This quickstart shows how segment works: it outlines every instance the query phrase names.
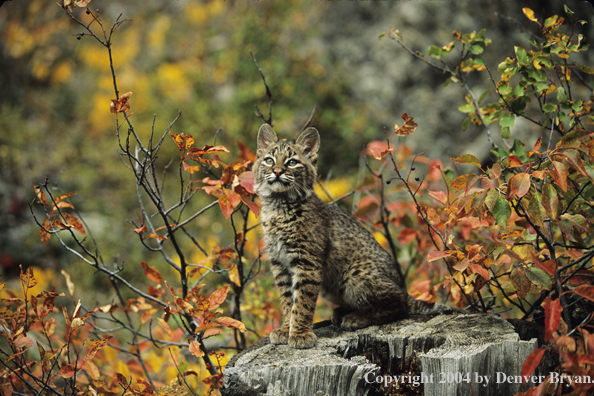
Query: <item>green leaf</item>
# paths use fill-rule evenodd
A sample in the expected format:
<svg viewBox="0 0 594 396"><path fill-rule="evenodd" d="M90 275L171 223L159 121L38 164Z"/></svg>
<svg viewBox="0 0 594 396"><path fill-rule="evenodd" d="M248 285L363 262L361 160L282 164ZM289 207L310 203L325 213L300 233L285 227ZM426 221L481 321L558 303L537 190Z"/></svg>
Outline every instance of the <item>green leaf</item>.
<svg viewBox="0 0 594 396"><path fill-rule="evenodd" d="M542 203L542 198L541 194L537 191L533 191L530 199L528 203L527 211L529 216L533 223L540 227L543 227L543 222L546 217L546 213Z"/></svg>
<svg viewBox="0 0 594 396"><path fill-rule="evenodd" d="M479 162L478 158L473 155L469 154L465 154L461 156L456 158L449 158L453 161L460 164L467 164L476 166L480 168L481 168L480 162Z"/></svg>
<svg viewBox="0 0 594 396"><path fill-rule="evenodd" d="M499 121L500 126L505 127L512 127L514 124L515 120L515 116L508 113L502 116L502 117Z"/></svg>
<svg viewBox="0 0 594 396"><path fill-rule="evenodd" d="M511 215L511 209L510 204L500 193L496 199L494 203L493 208L491 212L493 215L497 223L505 229L507 228L507 223Z"/></svg>
<svg viewBox="0 0 594 396"><path fill-rule="evenodd" d="M542 202L543 206L548 213L551 219L556 219L559 215L559 199L558 194L556 190L552 184L546 183L542 189L543 193L542 194Z"/></svg>
<svg viewBox="0 0 594 396"><path fill-rule="evenodd" d="M467 117L464 121L462 125L462 131L465 132L466 132L471 123L471 121L470 117Z"/></svg>
<svg viewBox="0 0 594 396"><path fill-rule="evenodd" d="M428 55L438 59L441 58L442 50L441 48L433 45L430 45L428 49Z"/></svg>
<svg viewBox="0 0 594 396"><path fill-rule="evenodd" d="M517 60L519 65L528 65L529 61L528 62L528 57L525 49L516 46L514 48Z"/></svg>
<svg viewBox="0 0 594 396"><path fill-rule="evenodd" d="M480 96L478 100L478 103L481 104L481 103L486 97L490 91L490 89L489 89L485 91L480 95Z"/></svg>
<svg viewBox="0 0 594 396"><path fill-rule="evenodd" d="M541 269L537 267L528 267L525 272L526 277L535 285L544 289L549 290L551 289L552 285L551 277L547 273Z"/></svg>
<svg viewBox="0 0 594 396"><path fill-rule="evenodd" d="M557 91L557 101L560 103L565 103L567 102L568 98L563 87L559 87Z"/></svg>
<svg viewBox="0 0 594 396"><path fill-rule="evenodd" d="M573 17L575 13L565 5L564 6L564 10L567 16L571 23L572 21L573 23Z"/></svg>
<svg viewBox="0 0 594 396"><path fill-rule="evenodd" d="M482 53L484 50L484 46L480 44L475 44L471 46L470 50L474 55L478 55Z"/></svg>
<svg viewBox="0 0 594 396"><path fill-rule="evenodd" d="M501 135L502 139L507 139L511 138L511 134L510 129L509 127L502 127L501 130Z"/></svg>
<svg viewBox="0 0 594 396"><path fill-rule="evenodd" d="M580 65L576 66L577 69L588 74L594 74L594 68L587 66L583 65Z"/></svg>
<svg viewBox="0 0 594 396"><path fill-rule="evenodd" d="M459 111L465 113L471 113L475 112L476 109L474 105L472 104L465 104L458 107Z"/></svg>
<svg viewBox="0 0 594 396"><path fill-rule="evenodd" d="M556 111L557 109L557 105L550 103L546 103L548 104L543 105L543 111L545 111L547 113L551 113Z"/></svg>

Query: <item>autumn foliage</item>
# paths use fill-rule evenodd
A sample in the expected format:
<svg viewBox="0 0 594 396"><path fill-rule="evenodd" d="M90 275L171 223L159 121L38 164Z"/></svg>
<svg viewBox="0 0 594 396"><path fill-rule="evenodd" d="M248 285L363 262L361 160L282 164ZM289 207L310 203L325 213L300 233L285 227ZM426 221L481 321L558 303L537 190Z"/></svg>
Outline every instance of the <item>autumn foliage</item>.
<svg viewBox="0 0 594 396"><path fill-rule="evenodd" d="M594 69L573 60L575 55L588 50L589 44L574 29L580 22L567 7L565 17L552 16L542 22L526 7L523 15L539 29L540 37L528 40L528 48L514 46L513 55L492 69L480 56L491 43L484 31L468 33L453 31L451 43L430 46L425 54L408 46L402 33L394 29L380 36L390 38L419 61L446 75L446 85L459 84L467 93L457 110L467 115L461 129L481 128L492 147L489 161L462 152L448 164L414 153L406 145L406 136L423 131L417 123L423 113L408 109L381 140L370 142L361 155L365 160L364 174L343 196L332 196L331 181L318 183L318 195L349 208L393 255L412 296L427 301L445 300L457 307L535 321L544 328L544 343L527 358L522 375L535 372L547 352L558 357L557 373L565 376L594 376L594 297L593 244L594 148L592 91L589 84ZM224 146L189 133L173 131L180 114L159 134L153 122L150 132L143 136L134 124L132 91L121 95L111 47L117 28L133 21L119 17L108 27L98 12L87 8L89 1L62 0L58 4L81 30L76 39L89 35L110 63L114 99L105 102L105 114L113 113L119 156L135 181L132 187L138 196L138 219L129 221L130 242L135 240L155 259L128 264L106 262L92 231L74 205L75 193L58 192L46 181L33 187L32 214L44 246L53 239L104 280L113 291L114 301L88 302L66 271L62 271L67 291L40 290L33 268L21 269L18 290L0 285L3 292L0 309L2 367L0 394L58 394L152 395L219 394L228 357L221 349L241 350L279 325L280 315L270 277L263 274L262 249L256 234L259 203L253 188L252 164L256 154L240 141L237 152ZM233 243L221 246L192 227L207 215L221 216ZM471 88L469 75L488 75L493 88L478 95ZM524 141L511 137L524 122L536 125L541 133ZM560 389L547 381L524 394L560 394ZM571 393L577 395L592 393L592 384L572 384ZM272 95L255 57L270 101L269 117L256 113L265 122L272 122ZM176 154L165 159L165 146L173 148ZM204 207L196 202L198 197L211 199ZM470 173L458 174L452 169L468 169Z"/></svg>

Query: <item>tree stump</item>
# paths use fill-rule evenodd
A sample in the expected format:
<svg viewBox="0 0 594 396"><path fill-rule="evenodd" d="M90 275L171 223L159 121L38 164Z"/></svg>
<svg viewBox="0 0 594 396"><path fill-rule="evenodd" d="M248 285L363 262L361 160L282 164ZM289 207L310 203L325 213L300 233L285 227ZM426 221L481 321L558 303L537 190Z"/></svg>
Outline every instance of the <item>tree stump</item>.
<svg viewBox="0 0 594 396"><path fill-rule="evenodd" d="M537 346L537 340L522 341L511 324L495 315L482 314L427 316L415 315L391 324L370 327L356 331L344 331L332 325L314 330L318 338L317 344L313 349L297 350L284 345L272 345L267 338L237 355L228 363L224 375L223 395L269 396L422 395L429 396L452 395L513 395L522 390L519 381L522 365L526 358Z"/></svg>

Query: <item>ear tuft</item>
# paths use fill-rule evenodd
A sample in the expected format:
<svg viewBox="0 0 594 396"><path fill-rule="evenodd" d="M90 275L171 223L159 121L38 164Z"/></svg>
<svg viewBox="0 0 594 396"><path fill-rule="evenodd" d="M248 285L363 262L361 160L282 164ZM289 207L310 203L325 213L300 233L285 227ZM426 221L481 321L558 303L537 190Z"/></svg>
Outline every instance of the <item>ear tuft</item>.
<svg viewBox="0 0 594 396"><path fill-rule="evenodd" d="M278 141L277 135L270 125L265 123L260 127L257 138L258 146L258 156L269 148L270 146Z"/></svg>
<svg viewBox="0 0 594 396"><path fill-rule="evenodd" d="M304 153L310 157L314 155L318 152L320 145L320 137L318 131L313 127L309 127L299 134L295 139L295 143L304 147Z"/></svg>

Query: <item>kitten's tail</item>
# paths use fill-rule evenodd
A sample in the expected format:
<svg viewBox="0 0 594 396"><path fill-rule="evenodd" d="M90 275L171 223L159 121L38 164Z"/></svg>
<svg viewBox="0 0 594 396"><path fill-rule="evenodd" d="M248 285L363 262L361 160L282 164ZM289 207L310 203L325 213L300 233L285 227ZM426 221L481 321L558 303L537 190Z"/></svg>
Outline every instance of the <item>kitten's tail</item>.
<svg viewBox="0 0 594 396"><path fill-rule="evenodd" d="M423 314L432 315L441 314L466 313L466 311L454 307L450 307L442 304L436 303L431 303L424 301L416 299L409 295L408 298L408 303L409 313L416 314Z"/></svg>

